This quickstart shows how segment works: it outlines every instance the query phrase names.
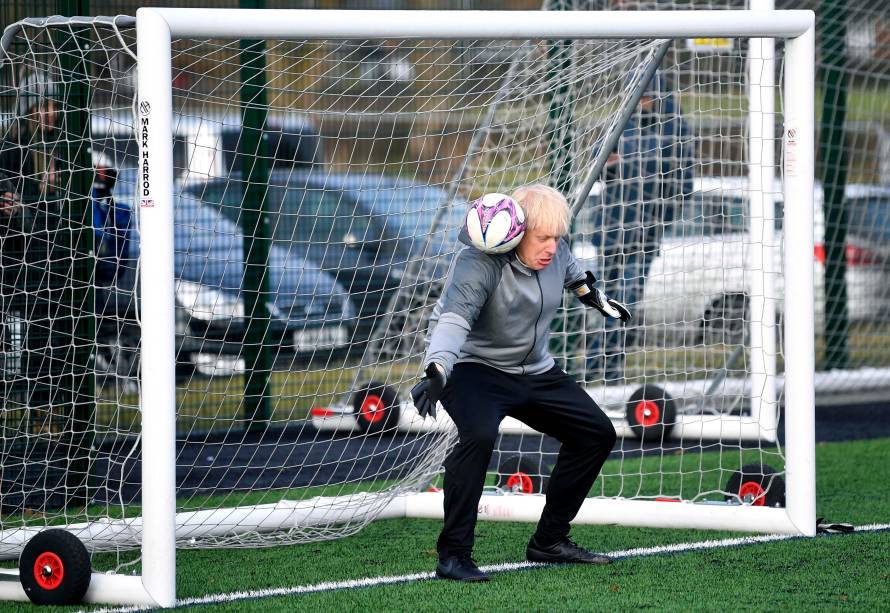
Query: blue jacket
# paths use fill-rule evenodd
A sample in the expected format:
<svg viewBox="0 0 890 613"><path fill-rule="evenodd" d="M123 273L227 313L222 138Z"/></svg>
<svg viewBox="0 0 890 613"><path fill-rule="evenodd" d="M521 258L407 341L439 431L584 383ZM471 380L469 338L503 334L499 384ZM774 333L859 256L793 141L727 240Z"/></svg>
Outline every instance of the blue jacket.
<svg viewBox="0 0 890 613"><path fill-rule="evenodd" d="M684 194L691 194L693 187L694 145L686 123L676 110L673 95L668 95L656 101L654 112L637 112L628 120L615 150L620 158L618 162L606 168L606 186L603 196L605 205L622 204L623 227L633 223L650 224L673 220L674 201ZM602 221L608 226L611 222L608 218Z"/></svg>
<svg viewBox="0 0 890 613"><path fill-rule="evenodd" d="M132 217L130 208L124 204L118 205L110 194L101 193L93 188L92 199L92 207L93 227L95 236L94 243L97 261L96 272L97 281L101 284L111 284L115 279L122 261L130 258L130 248L132 228Z"/></svg>

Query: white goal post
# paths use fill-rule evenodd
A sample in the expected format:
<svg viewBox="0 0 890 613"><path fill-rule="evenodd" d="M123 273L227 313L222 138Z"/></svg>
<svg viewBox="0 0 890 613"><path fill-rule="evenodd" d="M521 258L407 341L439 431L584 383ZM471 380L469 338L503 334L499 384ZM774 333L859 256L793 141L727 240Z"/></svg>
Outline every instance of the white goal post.
<svg viewBox="0 0 890 613"><path fill-rule="evenodd" d="M815 466L813 408L814 346L812 256L813 251L812 208L814 153L814 48L813 15L809 11L768 13L734 12L712 13L689 12L621 14L611 13L566 14L531 12L488 13L360 12L221 11L177 9L140 9L137 15L140 104L151 104L151 122L143 136L142 153L150 151L152 207L142 208L142 225L147 252L154 254L143 262L142 283L155 290L145 296L143 324L143 362L154 366L143 369L143 405L153 407L142 428L146 463L155 468L144 478L144 488L155 493L145 510L144 565L166 568L166 580L145 579L146 590L162 604L173 603L175 556L173 539L175 408L173 311L172 158L168 156L173 112L169 92L158 90L158 84L171 82L170 37L431 38L665 38L698 36L787 37L784 92L785 110L785 202L801 206L797 223L787 225L785 240L785 266L796 273L786 276L786 419L793 424L786 442L788 485L786 510L718 507L679 510L676 514L645 507L651 503L626 501L609 517L595 511L590 515L607 523L635 517L638 525L679 525L677 514L689 512L687 525L738 526L747 515L772 513L772 520L751 520L771 531L815 534ZM533 519L542 507L540 502L524 514L480 504L492 517ZM515 508L532 504L527 499L517 498ZM440 513L441 503L435 498L432 516Z"/></svg>
<svg viewBox="0 0 890 613"><path fill-rule="evenodd" d="M133 113L139 150L136 200L141 238L141 360L140 381L142 493L141 519L103 523L96 531L99 539L109 538L108 532L136 531L141 541L141 576L94 574L87 601L170 607L176 604L176 548L183 526L200 536L204 520L215 527L262 531L314 520L314 513L340 515L346 523L351 515L374 517L442 517L442 494L398 488L384 503L372 494L346 492L341 497L257 506L244 512L222 508L177 515L176 271L174 141L175 126L173 41L184 38L227 40L254 39L304 40L519 40L668 39L702 37L785 40L782 97L782 195L786 212L783 238L784 294L784 392L786 505L778 508L619 498L587 499L576 522L641 526L738 530L810 535L816 534L815 497L813 206L814 180L814 14L810 11L535 12L527 11L356 11L139 8L136 18L138 94ZM536 521L544 504L543 496L503 495L482 497L480 519ZM765 404L773 406L774 342L752 333L752 353L765 347L767 358L755 358L750 385L764 389ZM751 186L772 181L773 162L765 151L762 159L751 156ZM751 105L771 117L775 91L771 83L750 94ZM0 599L27 599L16 583L0 581ZM764 197L750 214L754 218L771 218L763 209L772 203ZM753 308L762 308L773 292L760 286ZM762 252L752 266L768 269ZM442 437L438 446L447 447L453 439ZM761 70L772 72L772 65L764 61ZM761 133L752 126L751 139Z"/></svg>

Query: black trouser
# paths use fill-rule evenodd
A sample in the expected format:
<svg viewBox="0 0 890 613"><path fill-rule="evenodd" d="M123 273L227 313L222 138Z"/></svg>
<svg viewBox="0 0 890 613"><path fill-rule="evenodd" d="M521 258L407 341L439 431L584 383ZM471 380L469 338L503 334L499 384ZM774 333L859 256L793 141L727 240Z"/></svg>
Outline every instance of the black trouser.
<svg viewBox="0 0 890 613"><path fill-rule="evenodd" d="M535 535L539 542L548 544L568 535L571 521L577 513L615 443L616 433L609 419L591 398L577 383L558 367L539 375L514 375L477 363L460 363L455 366L443 393L442 403L459 430L459 442L445 461L444 496L444 526L437 543L439 556L463 555L472 551L478 506L500 423L506 415L516 418L538 431L556 438L562 445L547 488L545 505Z"/></svg>

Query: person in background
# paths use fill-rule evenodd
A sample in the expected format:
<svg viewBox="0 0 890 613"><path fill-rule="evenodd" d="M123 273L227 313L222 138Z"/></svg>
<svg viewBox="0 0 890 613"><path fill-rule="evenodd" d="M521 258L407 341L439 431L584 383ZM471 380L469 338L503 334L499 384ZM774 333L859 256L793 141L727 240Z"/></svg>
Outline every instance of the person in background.
<svg viewBox="0 0 890 613"><path fill-rule="evenodd" d="M656 74L647 85L640 98L637 110L628 121L619 140L604 169L605 186L601 201L593 207L594 242L604 261L601 281L605 292L628 306L632 313L642 297L644 285L651 263L660 248L664 226L672 220L676 202L693 191L694 148L689 128L681 116L663 75ZM627 348L634 345L637 328L617 325L613 320L606 320L603 331L592 335L587 346L587 381L602 379L606 384L623 378Z"/></svg>
<svg viewBox="0 0 890 613"><path fill-rule="evenodd" d="M100 165L95 168L94 181L92 191L92 211L94 234L94 244L96 259L96 280L99 285L111 285L116 281L120 268L129 257L131 224L131 213L129 208L117 205L112 194L117 178L116 169Z"/></svg>
<svg viewBox="0 0 890 613"><path fill-rule="evenodd" d="M12 181L17 200L26 205L45 199L51 190L59 186L61 165L56 157L60 146L59 138L57 101L59 92L58 84L43 71L35 71L23 76L17 87L15 117L4 126L0 149L0 168Z"/></svg>

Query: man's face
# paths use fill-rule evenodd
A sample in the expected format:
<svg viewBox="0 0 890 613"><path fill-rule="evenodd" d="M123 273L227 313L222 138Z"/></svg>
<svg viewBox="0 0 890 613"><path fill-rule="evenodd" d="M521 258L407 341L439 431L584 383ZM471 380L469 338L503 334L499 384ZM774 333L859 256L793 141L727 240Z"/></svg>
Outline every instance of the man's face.
<svg viewBox="0 0 890 613"><path fill-rule="evenodd" d="M560 236L541 228L534 228L526 232L516 249L520 260L530 268L534 270L541 270L550 264L556 253Z"/></svg>

